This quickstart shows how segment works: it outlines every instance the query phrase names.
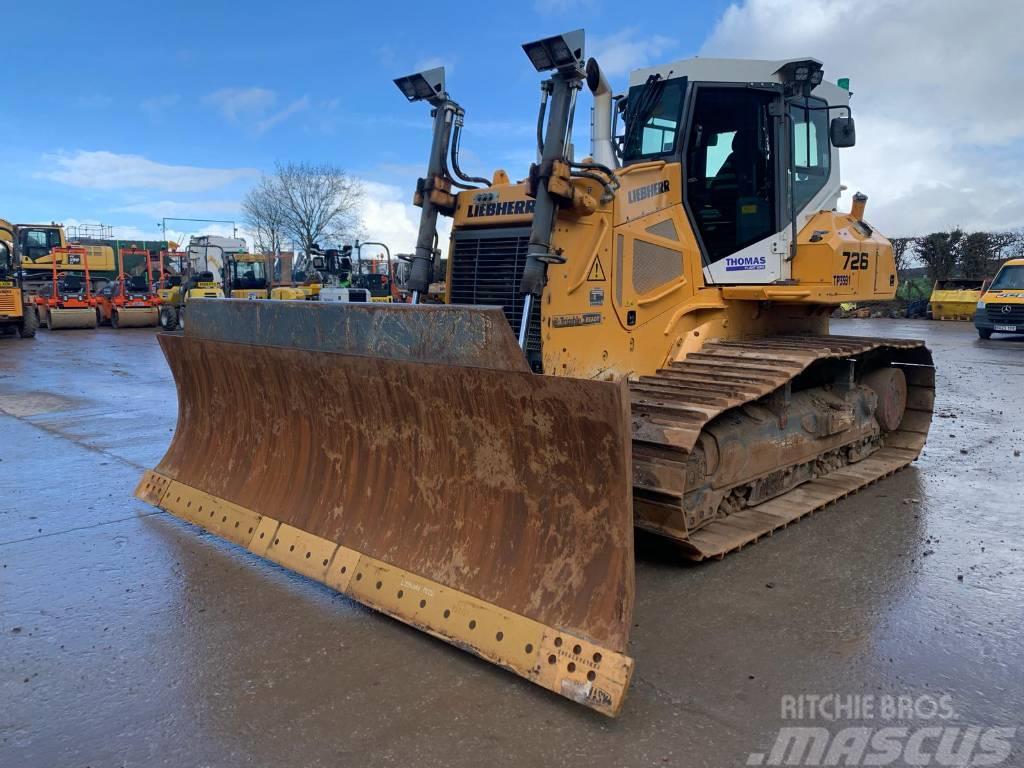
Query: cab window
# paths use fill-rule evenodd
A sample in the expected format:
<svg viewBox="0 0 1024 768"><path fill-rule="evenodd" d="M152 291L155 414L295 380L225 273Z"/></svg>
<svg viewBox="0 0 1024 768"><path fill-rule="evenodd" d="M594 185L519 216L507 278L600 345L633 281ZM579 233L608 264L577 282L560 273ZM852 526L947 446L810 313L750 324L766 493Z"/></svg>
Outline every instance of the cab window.
<svg viewBox="0 0 1024 768"><path fill-rule="evenodd" d="M52 249L61 245L58 230L41 228L39 229L24 229L19 232L21 252L24 258L30 261L35 261L49 253Z"/></svg>
<svg viewBox="0 0 1024 768"><path fill-rule="evenodd" d="M790 110L792 136L794 200L796 211L802 210L824 186L830 176L830 145L828 135L828 112L824 109L814 109L814 107L824 107L826 102L816 99L806 99L807 104L791 105Z"/></svg>
<svg viewBox="0 0 1024 768"><path fill-rule="evenodd" d="M748 88L698 86L685 154L686 196L689 212L699 233L708 263L716 262L771 235L775 230L776 203L775 166L775 121L770 114L769 107L775 97L773 93Z"/></svg>
<svg viewBox="0 0 1024 768"><path fill-rule="evenodd" d="M632 87L629 92L625 114L626 132L623 137L625 162L650 159L676 153L679 136L679 128L687 81L684 77L666 80L651 80L646 84Z"/></svg>

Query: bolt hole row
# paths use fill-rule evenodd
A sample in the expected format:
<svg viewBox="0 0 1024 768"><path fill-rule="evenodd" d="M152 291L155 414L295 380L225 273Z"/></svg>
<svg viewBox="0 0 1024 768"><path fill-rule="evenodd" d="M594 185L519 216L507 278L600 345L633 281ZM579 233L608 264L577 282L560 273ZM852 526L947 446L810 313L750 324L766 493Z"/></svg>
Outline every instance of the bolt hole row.
<svg viewBox="0 0 1024 768"><path fill-rule="evenodd" d="M498 631L495 636L496 642L502 642L504 639L504 632ZM533 644L527 643L525 646L525 653L529 654L533 652L534 648ZM473 630L477 627L477 623L475 619L471 619L468 623L469 630ZM427 607L427 599L420 599L418 604L421 609ZM442 616L446 619L451 618L451 609L445 609ZM397 599L404 599L404 590L399 589L396 594ZM383 580L378 580L375 584L375 589L380 590L383 586ZM339 570L340 574L345 575L348 569L346 565L342 565ZM362 572L356 572L355 577L356 581L361 581L363 576ZM560 644L562 639L558 638L555 644ZM555 657L551 656L551 663L555 663ZM599 654L596 654L595 660L599 660ZM324 563L326 566L327 562L325 559Z"/></svg>
<svg viewBox="0 0 1024 768"><path fill-rule="evenodd" d="M577 656L581 655L583 650L581 644L575 644L572 649L572 653ZM595 663L600 663L602 656L600 652L594 652L592 658ZM563 639L557 636L554 640L555 647L561 647L563 644Z"/></svg>

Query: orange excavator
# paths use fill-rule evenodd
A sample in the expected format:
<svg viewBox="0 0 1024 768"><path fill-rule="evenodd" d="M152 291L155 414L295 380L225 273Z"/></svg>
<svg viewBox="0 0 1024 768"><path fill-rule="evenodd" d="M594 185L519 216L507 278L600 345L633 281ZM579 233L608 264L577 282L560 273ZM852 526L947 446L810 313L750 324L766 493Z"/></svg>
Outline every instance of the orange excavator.
<svg viewBox="0 0 1024 768"><path fill-rule="evenodd" d="M96 316L98 324L109 324L112 328L133 327L149 327L158 325L161 300L154 287L153 272L151 254L147 250L133 247L119 249L118 256L119 278L98 291L96 305ZM125 268L126 256L139 256L144 258L145 274L129 274Z"/></svg>
<svg viewBox="0 0 1024 768"><path fill-rule="evenodd" d="M91 285L86 248L79 246L63 246L52 249L52 281L43 287L35 297L40 326L52 329L95 328L97 324L96 301L91 292ZM58 270L58 264L82 267L83 275Z"/></svg>

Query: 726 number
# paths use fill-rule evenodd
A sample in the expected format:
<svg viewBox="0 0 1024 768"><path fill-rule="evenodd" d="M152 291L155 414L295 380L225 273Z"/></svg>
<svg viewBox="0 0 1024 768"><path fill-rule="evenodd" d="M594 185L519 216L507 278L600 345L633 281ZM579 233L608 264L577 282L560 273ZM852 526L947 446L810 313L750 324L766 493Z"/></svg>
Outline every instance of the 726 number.
<svg viewBox="0 0 1024 768"><path fill-rule="evenodd" d="M869 259L867 253L849 252L842 252L845 258L843 270L867 270L869 267Z"/></svg>

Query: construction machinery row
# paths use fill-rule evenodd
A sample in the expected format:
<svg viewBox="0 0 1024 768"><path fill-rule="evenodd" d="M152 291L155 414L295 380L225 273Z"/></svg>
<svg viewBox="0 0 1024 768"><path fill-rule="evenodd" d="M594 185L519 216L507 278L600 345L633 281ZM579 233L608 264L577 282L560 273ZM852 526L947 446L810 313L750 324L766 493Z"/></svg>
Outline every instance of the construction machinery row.
<svg viewBox="0 0 1024 768"><path fill-rule="evenodd" d="M179 421L167 454L136 488L139 498L604 714L619 712L634 668L628 646L634 595L633 526L673 541L680 559L719 558L910 464L924 446L934 404L932 356L921 341L830 336L829 315L840 302L892 299L898 286L891 245L865 218L866 196L856 193L850 211L838 211L840 150L855 143L848 88L824 81L822 64L811 57L778 61L693 59L633 71L627 92L616 97L579 30L524 45L526 55L543 77L535 162L518 182L499 169L487 179L462 172L459 154L465 111L448 93L441 68L395 81L409 101L429 103L434 127L426 174L416 186L421 225L407 283L414 306L197 299L184 333L158 335L178 387ZM438 216L451 217L445 306L421 306L437 260ZM590 157L575 159L571 142L578 98L585 83L593 96Z"/></svg>
<svg viewBox="0 0 1024 768"><path fill-rule="evenodd" d="M77 275L84 280L85 264L89 267L90 288L94 293L120 276L121 270L119 256L120 251L127 248L147 251L154 261L158 259L160 251L175 250L178 244L169 241L126 240L113 237L113 228L105 225L77 225L66 228L58 223L42 224L13 224L0 218L0 247L17 254L22 274L23 288L33 295L50 282L55 256L65 252L66 247L75 246L76 259L55 264L65 273Z"/></svg>

